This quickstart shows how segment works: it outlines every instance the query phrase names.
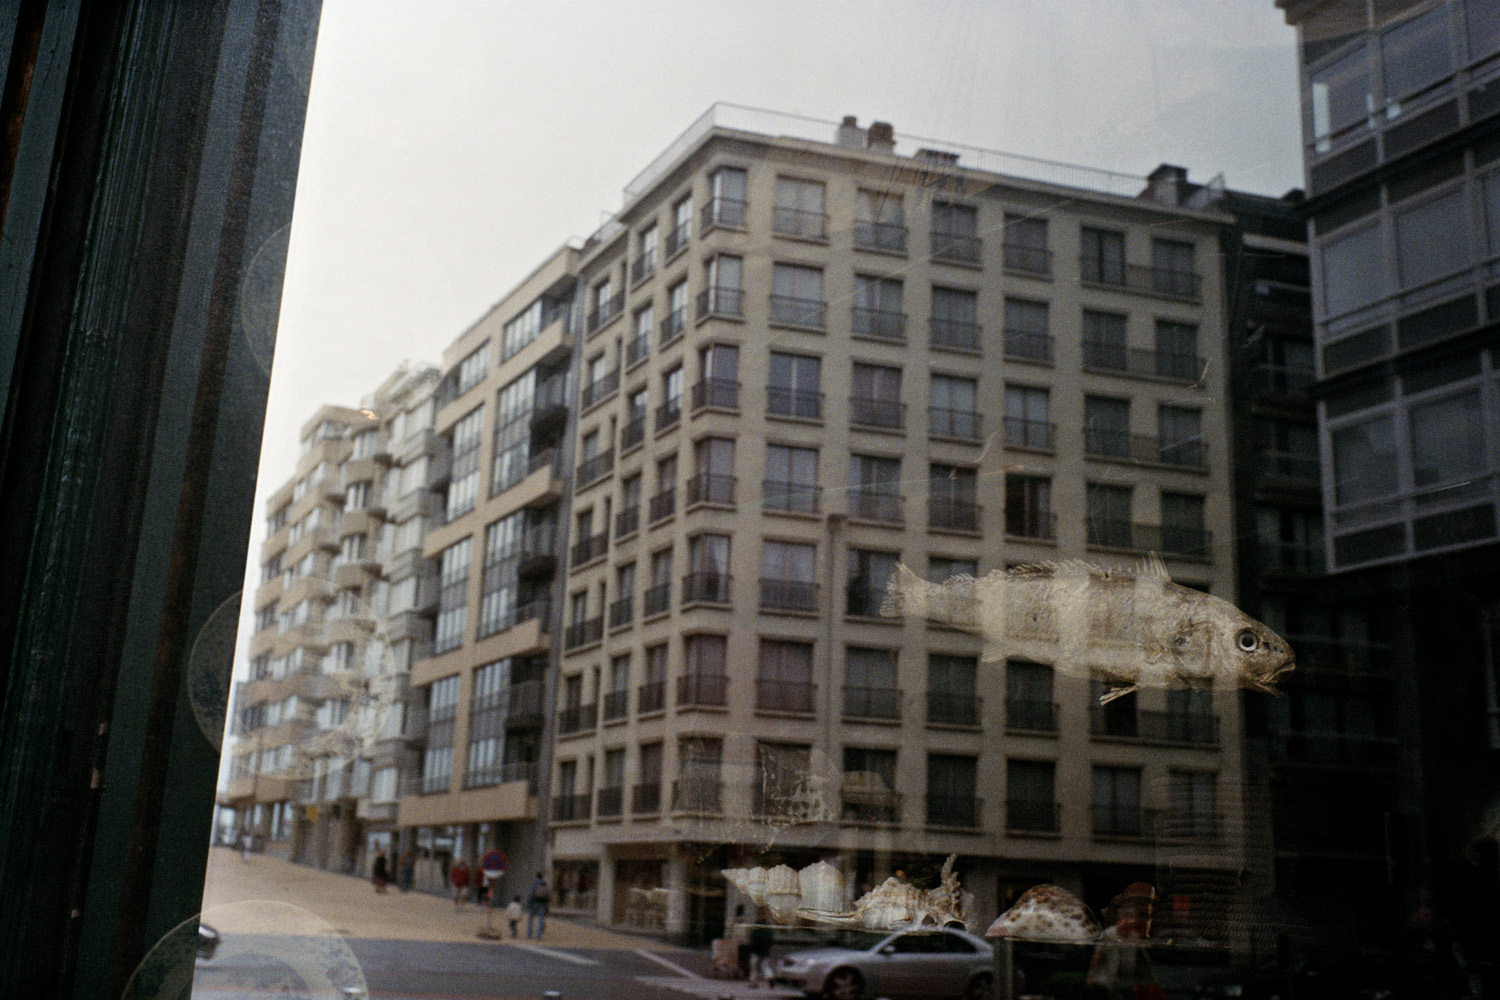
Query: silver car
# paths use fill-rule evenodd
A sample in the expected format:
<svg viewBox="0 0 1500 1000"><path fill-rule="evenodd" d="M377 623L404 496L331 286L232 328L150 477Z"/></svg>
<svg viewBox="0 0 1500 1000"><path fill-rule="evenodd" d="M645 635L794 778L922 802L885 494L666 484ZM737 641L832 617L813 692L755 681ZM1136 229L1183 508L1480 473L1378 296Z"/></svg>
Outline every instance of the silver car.
<svg viewBox="0 0 1500 1000"><path fill-rule="evenodd" d="M842 932L835 945L790 953L775 963L773 981L797 987L809 995L838 1000L853 1000L864 997L963 997L967 1000L985 1000L993 994L993 950L989 941L959 929L929 929L895 932Z"/></svg>

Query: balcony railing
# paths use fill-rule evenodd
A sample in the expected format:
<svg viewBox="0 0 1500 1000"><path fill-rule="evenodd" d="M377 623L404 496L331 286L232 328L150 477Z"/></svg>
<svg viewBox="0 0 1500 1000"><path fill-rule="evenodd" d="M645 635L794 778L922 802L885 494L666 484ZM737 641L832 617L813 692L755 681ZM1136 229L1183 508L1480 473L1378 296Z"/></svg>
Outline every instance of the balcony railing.
<svg viewBox="0 0 1500 1000"><path fill-rule="evenodd" d="M623 305L623 296L616 296L613 298L599 303L588 315L588 331L592 334L611 321L621 313Z"/></svg>
<svg viewBox="0 0 1500 1000"><path fill-rule="evenodd" d="M981 699L976 695L961 693L938 691L928 691L927 696L927 723L937 725L968 726L979 726Z"/></svg>
<svg viewBox="0 0 1500 1000"><path fill-rule="evenodd" d="M630 273L632 283L639 283L654 274L657 266L656 255L653 251L648 253L642 253L632 261Z"/></svg>
<svg viewBox="0 0 1500 1000"><path fill-rule="evenodd" d="M764 609L780 610L817 611L817 586L814 582L766 578L760 578L760 606Z"/></svg>
<svg viewBox="0 0 1500 1000"><path fill-rule="evenodd" d="M653 814L660 812L661 798L661 785L659 781L653 782L640 783L633 786L632 791L631 812L636 815Z"/></svg>
<svg viewBox="0 0 1500 1000"><path fill-rule="evenodd" d="M1292 542L1273 542L1262 540L1258 543L1260 568L1263 571L1293 574L1319 574L1324 572L1324 550L1320 545Z"/></svg>
<svg viewBox="0 0 1500 1000"><path fill-rule="evenodd" d="M1056 536L1056 514L1021 506L1017 508L1007 507L1005 523L1005 534L1012 537L1039 540L1054 540Z"/></svg>
<svg viewBox="0 0 1500 1000"><path fill-rule="evenodd" d="M906 226L895 223L856 221L853 230L853 245L858 248L879 250L897 253L906 252L907 230Z"/></svg>
<svg viewBox="0 0 1500 1000"><path fill-rule="evenodd" d="M1026 272L1041 275L1050 275L1052 267L1052 252L1044 248L1011 243L1003 243L1003 265L1006 269Z"/></svg>
<svg viewBox="0 0 1500 1000"><path fill-rule="evenodd" d="M628 595L612 602L609 607L608 615L610 628L618 628L630 624L634 618L634 595Z"/></svg>
<svg viewBox="0 0 1500 1000"><path fill-rule="evenodd" d="M1017 329L1005 329L1003 351L1006 358L1051 364L1053 360L1053 350L1054 338L1049 334Z"/></svg>
<svg viewBox="0 0 1500 1000"><path fill-rule="evenodd" d="M1203 359L1192 353L1145 349L1098 341L1084 340L1082 344L1083 352L1083 365L1085 369L1129 374L1182 382L1197 382L1204 372Z"/></svg>
<svg viewBox="0 0 1500 1000"><path fill-rule="evenodd" d="M665 239L664 246L666 258L670 258L686 247L690 237L690 222L683 221L668 232Z"/></svg>
<svg viewBox="0 0 1500 1000"><path fill-rule="evenodd" d="M698 603L729 604L731 577L727 574L715 572L696 572L684 575L682 583L682 604L685 606Z"/></svg>
<svg viewBox="0 0 1500 1000"><path fill-rule="evenodd" d="M580 540L573 545L571 553L571 564L575 567L602 557L606 553L608 545L608 532L601 532Z"/></svg>
<svg viewBox="0 0 1500 1000"><path fill-rule="evenodd" d="M803 391L771 386L768 390L767 414L817 420L822 418L822 393Z"/></svg>
<svg viewBox="0 0 1500 1000"><path fill-rule="evenodd" d="M619 389L620 373L618 367L600 376L582 389L580 396L580 407L585 409L602 400Z"/></svg>
<svg viewBox="0 0 1500 1000"><path fill-rule="evenodd" d="M722 810L722 782L715 779L695 778L674 781L672 787L672 812L677 813L700 814L720 814Z"/></svg>
<svg viewBox="0 0 1500 1000"><path fill-rule="evenodd" d="M981 326L975 322L934 317L929 318L929 333L931 347L967 351L980 351Z"/></svg>
<svg viewBox="0 0 1500 1000"><path fill-rule="evenodd" d="M668 313L666 317L661 321L659 345L664 346L676 340L684 334L686 327L686 321L685 308L681 307Z"/></svg>
<svg viewBox="0 0 1500 1000"><path fill-rule="evenodd" d="M615 524L615 530L616 536L622 538L635 533L639 529L640 517L640 508L639 503L631 506L622 508L616 515Z"/></svg>
<svg viewBox="0 0 1500 1000"><path fill-rule="evenodd" d="M614 817L619 816L623 813L624 793L624 786L608 786L599 788L596 792L596 800L595 811L597 817Z"/></svg>
<svg viewBox="0 0 1500 1000"><path fill-rule="evenodd" d="M1059 829L1059 806L1055 801L1022 799L1008 799L1006 803L1006 829L1014 831L1056 833Z"/></svg>
<svg viewBox="0 0 1500 1000"><path fill-rule="evenodd" d="M1139 711L1138 716L1138 735L1144 739L1203 745L1217 745L1219 741L1218 719L1215 715L1205 712L1175 712Z"/></svg>
<svg viewBox="0 0 1500 1000"><path fill-rule="evenodd" d="M702 319L711 315L734 317L743 317L743 291L736 287L716 287L701 290L697 297L697 318Z"/></svg>
<svg viewBox="0 0 1500 1000"><path fill-rule="evenodd" d="M624 452L642 443L646 434L646 416L642 413L632 418L623 425L620 434L620 451Z"/></svg>
<svg viewBox="0 0 1500 1000"><path fill-rule="evenodd" d="M1098 427L1087 427L1084 431L1084 451L1090 456L1126 459L1131 461L1170 465L1202 469L1207 465L1207 443L1197 439L1169 440L1143 435L1132 434L1127 431Z"/></svg>
<svg viewBox="0 0 1500 1000"><path fill-rule="evenodd" d="M1048 421L1008 417L1003 420L1005 447L1044 451L1055 451L1055 424Z"/></svg>
<svg viewBox="0 0 1500 1000"><path fill-rule="evenodd" d="M677 702L678 707L689 706L724 707L727 703L727 690L729 679L727 675L692 673L677 677Z"/></svg>
<svg viewBox="0 0 1500 1000"><path fill-rule="evenodd" d="M576 484L580 487L592 483L607 474L613 469L614 461L614 450L610 448L600 453L579 463L576 475Z"/></svg>
<svg viewBox="0 0 1500 1000"><path fill-rule="evenodd" d="M631 368L643 361L650 355L650 340L648 335L640 334L632 337L626 344L626 367Z"/></svg>
<svg viewBox="0 0 1500 1000"><path fill-rule="evenodd" d="M517 605L508 612L500 615L494 623L496 632L514 627L526 621L538 620L541 630L546 631L550 623L551 607L550 601L544 598Z"/></svg>
<svg viewBox="0 0 1500 1000"><path fill-rule="evenodd" d="M1320 474L1319 457L1315 454L1306 454L1264 449L1258 453L1256 460L1257 473L1263 480L1272 477L1282 479L1293 480L1312 486L1318 485Z"/></svg>
<svg viewBox="0 0 1500 1000"><path fill-rule="evenodd" d="M1010 699L1006 705L1006 725L1008 729L1036 732L1056 732L1058 727L1057 717L1058 707L1056 703L1045 701Z"/></svg>
<svg viewBox="0 0 1500 1000"><path fill-rule="evenodd" d="M604 623L603 615L595 618L569 625L565 630L564 645L566 649L571 650L600 641L603 635Z"/></svg>
<svg viewBox="0 0 1500 1000"><path fill-rule="evenodd" d="M629 698L628 688L605 693L602 700L601 711L602 721L611 721L625 718L628 714Z"/></svg>
<svg viewBox="0 0 1500 1000"><path fill-rule="evenodd" d="M739 383L733 380L716 378L710 378L695 384L691 390L691 407L694 412L708 407L730 410L739 410Z"/></svg>
<svg viewBox="0 0 1500 1000"><path fill-rule="evenodd" d="M558 551L558 538L555 526L550 524L530 527L523 536L519 553L519 563L522 571L541 572L545 571L555 564Z"/></svg>
<svg viewBox="0 0 1500 1000"><path fill-rule="evenodd" d="M649 523L655 523L672 515L675 511L676 491L674 486L663 490L651 498L648 503L648 513Z"/></svg>
<svg viewBox="0 0 1500 1000"><path fill-rule="evenodd" d="M1258 365L1251 369L1250 376L1252 391L1262 394L1281 396L1294 396L1305 399L1308 390L1316 380L1316 371L1303 367L1293 367L1266 363Z"/></svg>
<svg viewBox="0 0 1500 1000"><path fill-rule="evenodd" d="M981 258L982 240L977 236L934 231L931 234L931 255L933 259L970 264L978 264Z"/></svg>
<svg viewBox="0 0 1500 1000"><path fill-rule="evenodd" d="M901 496L868 487L856 486L851 488L848 497L850 516L859 519L898 524L903 522Z"/></svg>
<svg viewBox="0 0 1500 1000"><path fill-rule="evenodd" d="M670 608L671 584L667 582L649 587L643 592L643 617L649 617L667 612Z"/></svg>
<svg viewBox="0 0 1500 1000"><path fill-rule="evenodd" d="M861 579L851 579L846 586L846 614L869 617L879 617L886 593L884 586L876 588L868 581Z"/></svg>
<svg viewBox="0 0 1500 1000"><path fill-rule="evenodd" d="M535 794L537 783L537 766L534 762L518 761L471 769L464 774L464 786L468 788L490 787L501 784L522 781L527 782L529 794Z"/></svg>
<svg viewBox="0 0 1500 1000"><path fill-rule="evenodd" d="M682 417L682 407L680 398L670 400L659 406L656 410L654 428L656 432L660 433L679 423Z"/></svg>
<svg viewBox="0 0 1500 1000"><path fill-rule="evenodd" d="M906 317L903 312L859 307L852 307L852 331L854 335L889 341L895 343L905 343L906 339L905 329Z"/></svg>
<svg viewBox="0 0 1500 1000"><path fill-rule="evenodd" d="M888 790L874 791L846 789L842 792L842 821L852 823L900 823L900 812L901 798L900 793Z"/></svg>
<svg viewBox="0 0 1500 1000"><path fill-rule="evenodd" d="M819 505L818 498L819 491L816 484L788 482L776 480L762 480L762 500L764 509L800 513L817 513Z"/></svg>
<svg viewBox="0 0 1500 1000"><path fill-rule="evenodd" d="M759 678L756 683L757 693L757 709L795 713L811 713L813 709L816 685L812 683Z"/></svg>
<svg viewBox="0 0 1500 1000"><path fill-rule="evenodd" d="M825 328L826 304L820 300L778 295L771 295L770 322L819 329Z"/></svg>
<svg viewBox="0 0 1500 1000"><path fill-rule="evenodd" d="M905 405L895 400L868 397L852 396L850 400L850 424L897 429L904 427L905 419Z"/></svg>
<svg viewBox="0 0 1500 1000"><path fill-rule="evenodd" d="M969 500L942 497L934 495L928 498L929 527L939 529L970 532L978 532L982 507Z"/></svg>
<svg viewBox="0 0 1500 1000"><path fill-rule="evenodd" d="M639 686L637 690L637 712L642 715L665 710L666 692L667 685L665 681L649 681Z"/></svg>
<svg viewBox="0 0 1500 1000"><path fill-rule="evenodd" d="M1123 287L1134 290L1197 302L1200 298L1201 278L1196 272L1129 264L1115 259L1103 258L1096 255L1086 255L1080 258L1081 280L1090 283Z"/></svg>
<svg viewBox="0 0 1500 1000"><path fill-rule="evenodd" d="M982 440L982 415L972 410L963 410L934 406L929 406L929 432L930 436L970 441Z"/></svg>
<svg viewBox="0 0 1500 1000"><path fill-rule="evenodd" d="M565 735L595 729L597 705L591 704L570 706L560 709L558 715L558 733Z"/></svg>
<svg viewBox="0 0 1500 1000"><path fill-rule="evenodd" d="M827 217L826 213L775 205L773 212L772 228L774 233L805 238L823 240L827 238Z"/></svg>
<svg viewBox="0 0 1500 1000"><path fill-rule="evenodd" d="M561 823L568 822L580 822L587 821L590 817L590 795L586 794L558 795L553 797L553 821Z"/></svg>
<svg viewBox="0 0 1500 1000"><path fill-rule="evenodd" d="M843 690L844 699L843 708L843 716L851 718L895 720L900 718L901 693L897 688L883 687L873 687L846 685Z"/></svg>
<svg viewBox="0 0 1500 1000"><path fill-rule="evenodd" d="M1205 809L1169 809L1155 814L1155 832L1159 838L1169 840L1215 840L1223 834L1223 818L1217 811Z"/></svg>
<svg viewBox="0 0 1500 1000"><path fill-rule="evenodd" d="M926 798L927 814L927 825L934 826L973 828L978 826L982 800L976 797L958 795L928 794Z"/></svg>
<svg viewBox="0 0 1500 1000"><path fill-rule="evenodd" d="M528 475L533 474L542 469L554 466L557 460L558 453L556 448L548 448L531 454L528 463Z"/></svg>
<svg viewBox="0 0 1500 1000"><path fill-rule="evenodd" d="M532 407L533 419L547 411L557 408L565 408L567 404L566 396L567 380L566 375L554 375L540 382L535 388Z"/></svg>
<svg viewBox="0 0 1500 1000"><path fill-rule="evenodd" d="M746 200L722 197L714 197L704 206L701 216L701 233L706 233L715 227L744 228L748 206Z"/></svg>
<svg viewBox="0 0 1500 1000"><path fill-rule="evenodd" d="M1122 549L1142 552L1155 551L1171 555L1192 558L1208 558L1211 551L1212 532L1201 528L1136 524L1127 521L1089 518L1087 522L1086 541L1089 546Z"/></svg>
<svg viewBox="0 0 1500 1000"><path fill-rule="evenodd" d="M686 502L689 507L700 504L732 505L735 501L736 481L735 476L704 472L691 476L686 482Z"/></svg>
<svg viewBox="0 0 1500 1000"><path fill-rule="evenodd" d="M1147 812L1138 806L1095 803L1092 805L1093 833L1097 836L1120 837L1143 837L1151 830Z"/></svg>

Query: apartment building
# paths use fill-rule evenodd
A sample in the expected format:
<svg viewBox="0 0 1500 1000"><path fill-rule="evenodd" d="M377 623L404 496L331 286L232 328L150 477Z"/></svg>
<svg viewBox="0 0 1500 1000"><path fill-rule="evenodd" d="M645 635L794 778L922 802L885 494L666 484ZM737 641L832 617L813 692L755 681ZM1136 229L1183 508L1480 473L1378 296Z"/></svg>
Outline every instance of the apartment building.
<svg viewBox="0 0 1500 1000"><path fill-rule="evenodd" d="M1023 890L1043 880L1066 885L1100 907L1133 878L1149 878L1180 899L1171 912L1205 936L1219 935L1243 862L1238 693L1149 689L1099 707L1100 686L1031 662L987 662L979 637L937 622L881 615L887 580L899 562L933 581L1069 557L1120 566L1159 551L1176 581L1233 599L1235 539L1209 526L1231 524L1224 291L1218 239L1231 218L1215 208L1139 197L1147 181L898 137L886 123L828 125L717 105L630 185L623 210L587 242L579 262L579 387L550 800L555 901L613 924L655 926L685 936L717 936L730 906L720 868L834 861L855 894L897 870L924 880L952 853L981 927Z"/></svg>
<svg viewBox="0 0 1500 1000"><path fill-rule="evenodd" d="M268 534L261 550L261 582L255 593L248 679L236 688L227 801L235 811L235 829L260 837L271 851L321 867L353 872L372 843L389 842L395 816L396 774L410 756L403 740L405 681L414 647L428 640L413 630L390 593L432 588L423 564L414 558L432 513L425 482L437 369L406 366L389 377L360 408L323 405L303 427L296 473L267 500Z"/></svg>
<svg viewBox="0 0 1500 1000"><path fill-rule="evenodd" d="M1495 278L1500 246L1500 9L1485 0L1277 2L1299 33L1313 294L1317 413L1329 587L1343 602L1360 604L1389 631L1390 708L1357 699L1288 704L1292 723L1318 735L1329 753L1349 754L1372 737L1395 736L1394 804L1348 813L1348 828L1367 835L1370 822L1384 862L1376 921L1398 927L1420 902L1432 905L1462 930L1471 953L1492 957L1500 924L1493 903L1497 864L1493 803L1500 797L1500 713L1495 670L1500 643L1500 576L1494 571L1500 540L1500 287Z"/></svg>

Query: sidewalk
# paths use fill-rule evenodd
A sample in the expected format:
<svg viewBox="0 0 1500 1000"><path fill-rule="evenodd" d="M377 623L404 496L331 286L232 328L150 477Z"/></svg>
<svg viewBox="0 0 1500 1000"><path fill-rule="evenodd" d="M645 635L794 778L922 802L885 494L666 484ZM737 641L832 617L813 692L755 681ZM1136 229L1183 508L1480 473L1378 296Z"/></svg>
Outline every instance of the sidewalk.
<svg viewBox="0 0 1500 1000"><path fill-rule="evenodd" d="M222 933L251 934L277 934L282 930L256 909L232 904L263 899L292 904L313 913L342 937L478 943L486 912L470 902L462 912L455 911L452 900L418 892L400 893L393 885L386 894L376 893L368 880L298 865L261 854L251 854L246 862L235 849L217 846L211 849L203 905L205 920ZM674 950L673 946L660 939L619 934L549 915L544 940L530 943L559 948ZM493 942L498 946L527 945L522 921L522 938ZM496 930L507 926L499 910L494 917Z"/></svg>

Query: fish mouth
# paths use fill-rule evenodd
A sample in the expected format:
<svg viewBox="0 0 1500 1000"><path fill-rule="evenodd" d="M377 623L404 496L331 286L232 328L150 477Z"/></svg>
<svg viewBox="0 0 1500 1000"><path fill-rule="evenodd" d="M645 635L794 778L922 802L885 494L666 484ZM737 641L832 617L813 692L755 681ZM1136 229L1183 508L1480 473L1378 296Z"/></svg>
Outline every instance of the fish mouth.
<svg viewBox="0 0 1500 1000"><path fill-rule="evenodd" d="M1287 662L1259 677L1250 676L1246 678L1246 686L1252 689L1273 694L1280 694L1274 685L1282 676L1295 670L1296 665L1294 660L1288 660Z"/></svg>

